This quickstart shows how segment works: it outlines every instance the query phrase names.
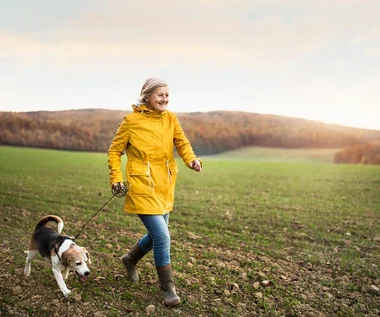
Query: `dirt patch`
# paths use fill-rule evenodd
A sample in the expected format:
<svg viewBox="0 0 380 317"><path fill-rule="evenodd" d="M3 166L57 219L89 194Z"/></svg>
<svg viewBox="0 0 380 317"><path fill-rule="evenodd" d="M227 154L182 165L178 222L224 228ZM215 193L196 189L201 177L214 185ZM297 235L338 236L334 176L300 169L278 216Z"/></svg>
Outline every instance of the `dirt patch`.
<svg viewBox="0 0 380 317"><path fill-rule="evenodd" d="M192 255L187 263L182 264L187 268L174 273L178 282L178 291L183 301L182 305L174 309L168 309L160 303L161 299L154 268L148 260L141 263L143 277L140 285L129 286L117 255L103 252L92 252L97 264L91 275L91 282L83 285L71 274L66 282L73 292L68 298L64 298L57 287L49 264L39 259L33 262L31 276L27 279L23 274L23 267L13 265L20 262L21 254L14 254L8 240L3 240L0 250L2 264L0 269L1 301L1 316L142 316L163 314L177 316L261 316L331 316L331 312L343 316L347 312L354 311L363 316L379 316L379 291L375 285L380 281L359 276L343 274L329 263L324 267L314 266L309 262L296 263L290 259L274 259L266 255L255 255L242 249L233 250L204 246L199 253L199 243L191 242L175 246Z"/></svg>

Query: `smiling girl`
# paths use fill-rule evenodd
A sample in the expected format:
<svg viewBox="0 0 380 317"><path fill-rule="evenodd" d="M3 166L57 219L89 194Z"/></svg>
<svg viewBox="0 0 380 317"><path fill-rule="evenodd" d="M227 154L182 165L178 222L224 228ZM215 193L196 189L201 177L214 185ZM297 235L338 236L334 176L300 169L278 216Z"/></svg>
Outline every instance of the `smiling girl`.
<svg viewBox="0 0 380 317"><path fill-rule="evenodd" d="M178 170L174 155L174 146L185 164L196 172L200 172L202 167L201 160L194 154L191 144L185 135L175 114L167 110L169 99L169 88L166 82L158 78L150 78L145 81L141 90L139 101L136 105L132 105L133 112L125 117L119 126L108 151L108 164L110 175L110 184L114 190L125 191L124 178L121 166L121 157L125 151L127 156L126 175L127 193L125 197L124 211L128 213L137 214L148 231L132 248L129 252L120 259L126 268L129 279L135 282L139 281L139 277L136 267L137 262L151 250L153 251L154 262L162 289L164 293L164 303L169 306L180 304L180 299L176 292L172 273L170 253L170 233L168 228L169 214L173 210L175 186Z"/></svg>

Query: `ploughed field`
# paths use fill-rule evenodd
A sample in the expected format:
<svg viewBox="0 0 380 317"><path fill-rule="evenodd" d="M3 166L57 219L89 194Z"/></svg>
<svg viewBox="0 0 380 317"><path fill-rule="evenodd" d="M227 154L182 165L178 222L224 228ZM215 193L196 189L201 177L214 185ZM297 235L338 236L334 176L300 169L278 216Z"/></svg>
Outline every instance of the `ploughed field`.
<svg viewBox="0 0 380 317"><path fill-rule="evenodd" d="M12 147L0 147L0 311L2 316L62 316L62 312L74 316L162 316L379 316L380 310L380 168L376 166L352 165L336 165L320 159L320 150L313 161L312 149L308 153L308 159L278 159L266 159L254 160L257 154L219 158L206 157L203 162L204 169L200 174L187 169L183 162L178 159L179 171L176 192L175 208L169 217L172 242L172 261L176 285L183 304L171 310L161 304L162 297L151 254L147 255L139 264L140 282L132 284L127 279L119 258L146 232L136 216L125 214L122 210L123 200L115 197L89 223L76 242L90 251L92 261L90 278L83 283L71 272L66 283L73 293L66 300L59 290L49 264L39 258L32 262L32 269L29 279L23 276L27 244L35 225L42 216L55 213L65 221L64 233L73 237L112 195L110 191L106 154L70 152Z"/></svg>

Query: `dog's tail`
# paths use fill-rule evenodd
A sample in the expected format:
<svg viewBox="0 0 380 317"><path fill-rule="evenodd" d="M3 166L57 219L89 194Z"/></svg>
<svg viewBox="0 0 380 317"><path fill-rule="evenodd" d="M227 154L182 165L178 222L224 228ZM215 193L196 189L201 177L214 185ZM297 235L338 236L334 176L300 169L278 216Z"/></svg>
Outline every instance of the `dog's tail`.
<svg viewBox="0 0 380 317"><path fill-rule="evenodd" d="M36 224L36 229L41 226L45 226L48 222L52 221L57 223L57 229L58 233L62 233L61 232L64 226L64 224L63 220L59 217L55 215L49 215L44 217L38 222L37 226Z"/></svg>

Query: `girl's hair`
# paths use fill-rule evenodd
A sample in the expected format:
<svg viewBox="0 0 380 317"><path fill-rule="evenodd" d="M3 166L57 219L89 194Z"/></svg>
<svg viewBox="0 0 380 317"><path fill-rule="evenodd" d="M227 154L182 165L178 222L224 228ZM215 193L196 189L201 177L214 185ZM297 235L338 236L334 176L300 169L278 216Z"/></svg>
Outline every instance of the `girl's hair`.
<svg viewBox="0 0 380 317"><path fill-rule="evenodd" d="M161 87L165 87L169 85L163 80L159 78L155 77L152 78L150 78L146 79L142 87L138 101L141 103L145 103L147 102L146 99L150 97L153 93L155 89Z"/></svg>

